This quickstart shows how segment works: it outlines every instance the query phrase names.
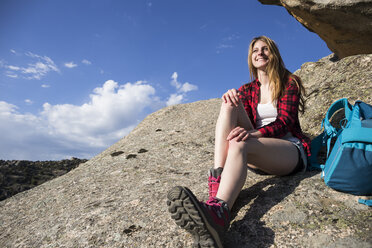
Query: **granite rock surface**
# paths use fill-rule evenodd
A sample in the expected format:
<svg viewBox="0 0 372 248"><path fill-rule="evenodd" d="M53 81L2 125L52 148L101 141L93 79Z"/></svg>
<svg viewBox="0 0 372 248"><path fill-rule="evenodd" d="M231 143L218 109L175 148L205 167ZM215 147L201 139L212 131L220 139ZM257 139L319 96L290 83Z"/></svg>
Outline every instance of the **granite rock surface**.
<svg viewBox="0 0 372 248"><path fill-rule="evenodd" d="M370 0L308 0L259 0L262 4L277 5L285 7L290 14L298 21L309 30L318 34L327 44L330 50L336 54L339 58L343 58L347 56L359 54L368 54L372 53L372 48L371 44L372 38L372 1Z"/></svg>
<svg viewBox="0 0 372 248"><path fill-rule="evenodd" d="M177 185L187 186L202 200L207 199L207 170L213 165L214 139L214 128L220 107L221 99L212 99L203 101L166 107L148 116L128 135L97 156L64 175L0 202L0 247L192 247L192 236L180 228L174 223L167 211L166 196L169 189ZM225 238L224 247L372 247L372 209L357 203L358 197L337 192L329 188L321 181L319 171L296 174L289 177L261 176L249 173L244 187L232 211L233 220ZM305 64L301 70L296 73L302 76L309 90L319 88L315 79L333 68L335 62L340 68L344 62L350 66L356 63L363 64L372 57L368 56L356 57L352 60L329 61L329 57L314 63ZM364 78L363 82L348 81L354 85L343 90L351 92L335 93L332 97L337 97L341 94L351 95L355 87L364 87L363 91L370 90L370 79ZM319 101L332 101L331 97L324 96L330 89L326 88L310 95L314 102L308 101L309 109ZM310 115L301 119L302 124L314 121L314 126L320 127L320 121ZM346 71L332 71L332 77L341 77ZM304 130L309 133L313 133L311 125L304 125ZM329 82L325 79L319 83ZM370 101L370 93L366 99Z"/></svg>
<svg viewBox="0 0 372 248"><path fill-rule="evenodd" d="M340 60L335 59L334 53L315 62L309 62L302 65L301 68L294 73L300 77L303 82L306 89L307 96L306 101L306 111L304 115L300 116L301 126L306 133L311 137L319 134L321 121L330 105L336 100L342 98L347 98L350 104L354 104L356 100L361 100L372 105L372 54L364 55L358 55L350 56ZM338 126L340 118L335 117L334 126Z"/></svg>

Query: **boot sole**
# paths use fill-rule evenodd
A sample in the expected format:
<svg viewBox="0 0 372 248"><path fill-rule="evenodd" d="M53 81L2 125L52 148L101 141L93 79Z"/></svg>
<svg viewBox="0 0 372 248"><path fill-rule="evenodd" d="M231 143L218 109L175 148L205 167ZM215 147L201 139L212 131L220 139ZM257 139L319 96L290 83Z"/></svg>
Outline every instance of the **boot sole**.
<svg viewBox="0 0 372 248"><path fill-rule="evenodd" d="M219 235L217 231L210 223L204 212L200 206L199 202L192 192L186 187L176 186L170 190L167 196L168 200L167 203L168 209L171 214L172 219L174 219L177 225L191 233L194 237L195 242L198 242L200 247L214 247L223 248L223 246Z"/></svg>

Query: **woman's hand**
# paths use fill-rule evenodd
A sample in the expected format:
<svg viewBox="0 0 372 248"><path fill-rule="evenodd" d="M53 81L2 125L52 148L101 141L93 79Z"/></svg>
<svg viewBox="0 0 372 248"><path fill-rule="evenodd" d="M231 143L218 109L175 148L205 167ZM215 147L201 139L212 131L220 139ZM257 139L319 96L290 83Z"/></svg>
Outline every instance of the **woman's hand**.
<svg viewBox="0 0 372 248"><path fill-rule="evenodd" d="M226 139L229 141L235 138L237 138L236 141L244 141L248 139L249 138L258 138L262 137L262 133L259 131L254 129L248 131L243 128L238 126L239 127L234 128L229 134Z"/></svg>
<svg viewBox="0 0 372 248"><path fill-rule="evenodd" d="M238 106L239 102L239 94L236 89L231 89L224 93L222 97L221 97L225 104L226 103L230 103L233 107L233 105Z"/></svg>

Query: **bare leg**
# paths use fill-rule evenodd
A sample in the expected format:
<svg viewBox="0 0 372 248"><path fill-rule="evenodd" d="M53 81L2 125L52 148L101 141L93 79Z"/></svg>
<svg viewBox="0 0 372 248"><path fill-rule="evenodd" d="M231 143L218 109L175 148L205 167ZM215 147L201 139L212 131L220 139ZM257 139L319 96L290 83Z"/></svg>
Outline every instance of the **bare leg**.
<svg viewBox="0 0 372 248"><path fill-rule="evenodd" d="M225 162L228 154L229 143L226 139L231 130L238 126L244 127L247 131L253 129L252 125L249 118L246 113L242 103L240 101L238 107L222 102L220 111L216 126L215 135L215 143L214 164L214 168L223 167L225 166Z"/></svg>
<svg viewBox="0 0 372 248"><path fill-rule="evenodd" d="M229 207L231 209L235 200L243 187L247 176L247 154L245 151L246 149L244 145L247 142L236 142L235 139L229 142L228 157L227 155L225 166L222 174L220 184L217 193L216 197L225 201Z"/></svg>
<svg viewBox="0 0 372 248"><path fill-rule="evenodd" d="M245 182L247 174L247 165L251 164L260 169L271 174L278 175L285 175L290 173L294 169L298 162L298 152L296 147L291 142L284 140L272 138L260 138L258 139L252 138L243 142L241 141L237 143L235 139L229 142L229 147L225 165L217 195L217 198L224 200L231 209Z"/></svg>

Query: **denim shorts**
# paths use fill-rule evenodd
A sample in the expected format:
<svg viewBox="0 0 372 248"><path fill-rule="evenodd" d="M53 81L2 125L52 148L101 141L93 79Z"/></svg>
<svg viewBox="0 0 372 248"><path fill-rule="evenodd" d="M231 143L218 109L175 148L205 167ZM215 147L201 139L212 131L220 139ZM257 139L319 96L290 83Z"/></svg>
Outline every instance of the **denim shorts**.
<svg viewBox="0 0 372 248"><path fill-rule="evenodd" d="M293 137L284 138L284 139L289 141L294 145L296 146L299 153L299 163L302 163L302 167L301 170L296 171L306 171L308 163L308 159L303 146L302 142L297 138L292 136ZM296 167L294 170L296 170L297 166Z"/></svg>
<svg viewBox="0 0 372 248"><path fill-rule="evenodd" d="M296 166L293 170L293 171L288 174L288 175L292 175L297 173L298 172L302 172L306 171L308 160L307 162L307 157L305 153L304 148L301 142L298 138L291 136L292 137L287 137L282 139L290 141L297 149L298 153L298 162ZM248 166L248 169L253 172L260 175L271 175L259 169L255 169Z"/></svg>

